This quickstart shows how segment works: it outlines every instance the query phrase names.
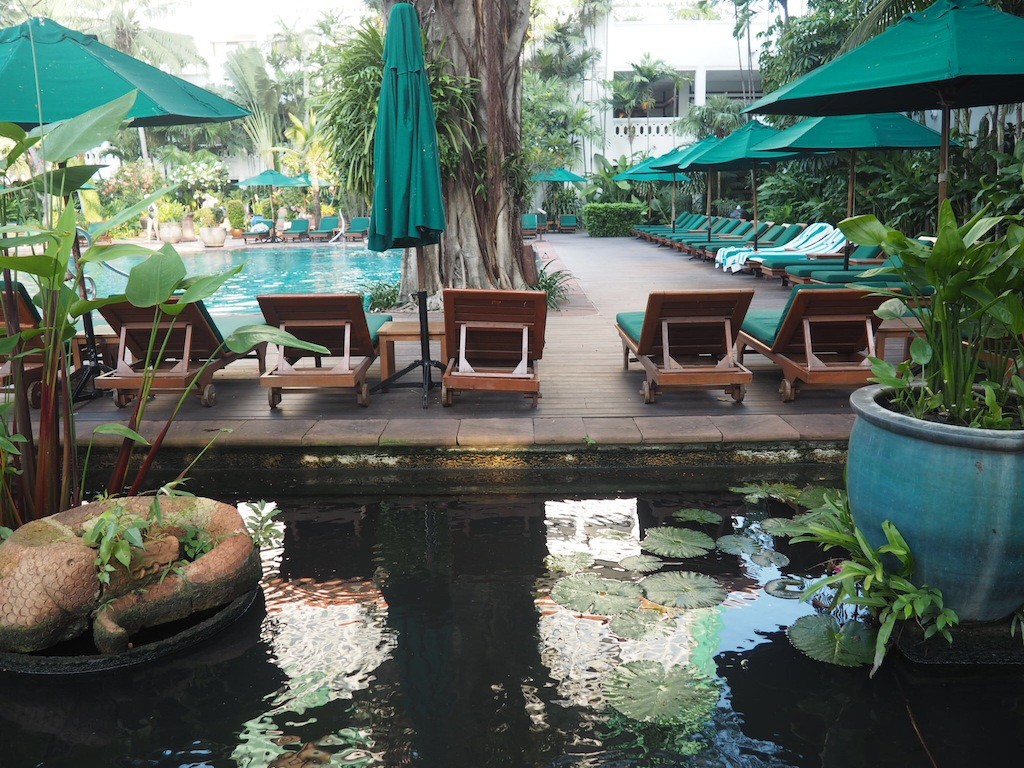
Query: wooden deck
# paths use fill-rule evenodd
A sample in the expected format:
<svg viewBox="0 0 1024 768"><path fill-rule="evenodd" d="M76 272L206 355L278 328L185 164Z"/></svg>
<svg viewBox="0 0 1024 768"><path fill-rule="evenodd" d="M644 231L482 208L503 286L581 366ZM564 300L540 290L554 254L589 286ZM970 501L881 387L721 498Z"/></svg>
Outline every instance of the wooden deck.
<svg viewBox="0 0 1024 768"><path fill-rule="evenodd" d="M526 399L507 394L463 393L452 408L442 408L438 389L433 392L425 410L417 389L394 389L374 394L369 409L359 408L351 394L325 391L286 392L282 404L271 412L264 391L258 385L255 367L239 362L217 374L218 403L210 410L191 397L181 413L174 442L200 444L222 425L236 430L226 442L305 445L494 445L564 444L596 438L609 443L724 441L784 442L798 440L843 440L853 422L848 403L849 389L801 392L794 403L781 403L777 390L782 376L774 365L754 354L746 359L755 379L741 405L723 392L667 392L652 405L644 405L639 391L644 375L638 364L623 372L621 345L613 323L618 312L644 309L649 291L721 287L756 287L752 309L783 307L789 289L746 275L724 274L710 265L632 238L599 239L579 234L550 235L536 244L543 257L574 275L571 298L561 310L549 313L546 345L540 366L542 399L535 410ZM80 440L88 439L89 423L126 420L108 396L79 406ZM147 416L155 420L173 406L173 396L162 395L147 407ZM396 346L397 366L413 360L418 352L415 343ZM371 385L379 381L379 361L368 372Z"/></svg>

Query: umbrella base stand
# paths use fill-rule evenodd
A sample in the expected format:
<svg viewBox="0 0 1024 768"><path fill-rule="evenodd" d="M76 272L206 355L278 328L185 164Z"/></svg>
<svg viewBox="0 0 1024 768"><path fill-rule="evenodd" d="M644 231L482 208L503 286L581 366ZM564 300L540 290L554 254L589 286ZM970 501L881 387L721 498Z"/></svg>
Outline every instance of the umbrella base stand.
<svg viewBox="0 0 1024 768"><path fill-rule="evenodd" d="M427 295L426 291L419 291L416 295L419 311L420 341L420 358L380 382L371 388L371 392L384 391L391 387L422 387L422 407L427 409L429 392L440 382L434 382L432 376L432 368L444 371L444 364L431 359L429 345L429 328L426 303ZM417 369L422 371L422 382L411 381L400 383L393 383Z"/></svg>

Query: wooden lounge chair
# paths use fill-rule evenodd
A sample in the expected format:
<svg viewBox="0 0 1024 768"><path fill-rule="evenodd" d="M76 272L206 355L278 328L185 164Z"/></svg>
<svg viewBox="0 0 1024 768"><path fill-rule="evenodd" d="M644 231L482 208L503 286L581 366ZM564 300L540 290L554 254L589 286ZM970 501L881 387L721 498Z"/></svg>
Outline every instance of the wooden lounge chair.
<svg viewBox="0 0 1024 768"><path fill-rule="evenodd" d="M354 240L361 240L367 237L368 234L370 221L368 217L355 217L350 221L348 226L343 235L345 241Z"/></svg>
<svg viewBox="0 0 1024 768"><path fill-rule="evenodd" d="M337 232L339 228L339 216L323 216L320 221L318 228L307 233L310 240L329 239L333 237Z"/></svg>
<svg viewBox="0 0 1024 768"><path fill-rule="evenodd" d="M783 377L779 390L783 403L795 399L798 388L850 386L865 385L871 373L868 357L876 354L875 333L881 321L873 312L887 299L865 291L827 286L803 285L794 287L784 310L757 310L748 312L738 337L737 352L741 364L747 346L782 367Z"/></svg>
<svg viewBox="0 0 1024 768"><path fill-rule="evenodd" d="M575 233L579 226L578 216L563 214L558 216L557 232L562 233Z"/></svg>
<svg viewBox="0 0 1024 768"><path fill-rule="evenodd" d="M30 334L23 342L23 386L29 387L29 400L32 407L38 407L41 393L41 382L45 366L42 350L44 345L41 336ZM13 282L13 296L15 305L12 309L12 315L17 315L19 332L37 330L43 321L25 286L19 282ZM12 361L7 355L0 355L0 385L2 391L9 392L14 385ZM10 336L13 328L7 323L6 304L6 294L3 290L3 282L0 280L0 291L3 295L0 304L0 336Z"/></svg>
<svg viewBox="0 0 1024 768"><path fill-rule="evenodd" d="M305 239L309 239L309 223L308 219L302 218L297 218L292 221L288 229L284 230L281 234L282 239L286 241L297 241Z"/></svg>
<svg viewBox="0 0 1024 768"><path fill-rule="evenodd" d="M276 367L260 376L260 385L268 389L268 403L273 409L281 402L283 389L318 388L354 389L357 403L364 407L369 406L370 394L366 378L367 371L379 354L378 333L381 326L393 318L389 315L368 315L364 312L362 295L354 294L298 294L294 295L262 295L257 298L267 324L286 330L302 340L319 344L329 349L333 358L340 358L332 367L323 367L323 358L315 352L286 348L280 350ZM295 367L302 357L313 357L315 367Z"/></svg>
<svg viewBox="0 0 1024 768"><path fill-rule="evenodd" d="M752 374L737 361L735 354L736 337L754 295L753 289L651 292L646 311L621 313L616 316L616 327L623 343L623 367L627 371L632 357L644 367L647 376L640 389L645 403L653 403L657 394L668 388L691 389L713 389L721 387L738 402L742 402L746 386L752 379Z"/></svg>
<svg viewBox="0 0 1024 768"><path fill-rule="evenodd" d="M521 228L523 237L537 237L539 225L538 222L538 218L536 214L521 214Z"/></svg>
<svg viewBox="0 0 1024 768"><path fill-rule="evenodd" d="M94 384L98 389L113 389L116 407L124 407L139 394L147 378L151 378L150 391L155 392L189 390L198 395L203 406L212 407L216 401L216 390L212 382L214 373L232 362L245 357L256 357L261 374L265 369L266 343L260 344L248 354L237 354L223 347L223 335L201 302L191 303L175 317L164 315L160 318L152 355L159 355L146 368L146 357L157 312L156 307L136 307L126 301L102 307L98 310L118 338L118 350L114 370L97 377Z"/></svg>
<svg viewBox="0 0 1024 768"><path fill-rule="evenodd" d="M454 395L463 390L477 390L503 392L519 392L531 398L534 408L540 397L540 381L537 362L543 354L547 308L547 295L541 291L523 291L448 289L443 292L446 349L454 356L448 363L442 378L442 404L450 407Z"/></svg>

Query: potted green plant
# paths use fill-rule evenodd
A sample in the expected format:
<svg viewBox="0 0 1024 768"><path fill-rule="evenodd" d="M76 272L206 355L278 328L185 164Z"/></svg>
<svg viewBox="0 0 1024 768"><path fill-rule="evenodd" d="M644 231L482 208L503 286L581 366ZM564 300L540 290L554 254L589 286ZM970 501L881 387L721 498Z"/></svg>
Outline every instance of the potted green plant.
<svg viewBox="0 0 1024 768"><path fill-rule="evenodd" d="M202 207L196 215L196 222L199 227L199 237L205 247L222 247L226 239L227 232L222 225L223 219L223 211L219 208Z"/></svg>
<svg viewBox="0 0 1024 768"><path fill-rule="evenodd" d="M161 241L167 243L178 243L183 239L182 223L185 213L184 205L173 200L161 200L157 206L158 233Z"/></svg>
<svg viewBox="0 0 1024 768"><path fill-rule="evenodd" d="M1024 381L1021 377L1024 323L1024 229L1011 218L978 216L959 226L947 200L940 212L938 234L934 244L924 243L884 226L873 216L856 216L839 224L853 243L879 246L896 259L867 275L892 275L900 289L875 289L891 296L878 312L885 320L910 320L921 327L910 348L911 360L898 366L874 358L875 386L856 391L850 402L857 417L850 439L847 473L849 502L854 521L872 547L884 547L883 523L890 520L904 537L914 557L914 583L940 589L946 602L964 621L1001 619L1024 605Z"/></svg>
<svg viewBox="0 0 1024 768"><path fill-rule="evenodd" d="M245 230L245 212L244 205L241 200L233 199L227 202L227 215L232 237L236 238L240 238Z"/></svg>

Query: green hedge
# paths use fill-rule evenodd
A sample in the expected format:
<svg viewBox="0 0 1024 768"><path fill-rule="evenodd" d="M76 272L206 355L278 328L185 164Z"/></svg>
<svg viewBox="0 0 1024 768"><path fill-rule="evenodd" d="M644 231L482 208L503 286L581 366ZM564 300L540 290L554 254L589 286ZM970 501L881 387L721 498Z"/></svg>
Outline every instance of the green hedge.
<svg viewBox="0 0 1024 768"><path fill-rule="evenodd" d="M590 203L583 206L582 217L584 226L590 236L595 237L615 237L628 236L634 227L642 223L645 206L641 203Z"/></svg>

